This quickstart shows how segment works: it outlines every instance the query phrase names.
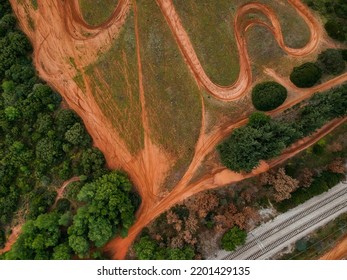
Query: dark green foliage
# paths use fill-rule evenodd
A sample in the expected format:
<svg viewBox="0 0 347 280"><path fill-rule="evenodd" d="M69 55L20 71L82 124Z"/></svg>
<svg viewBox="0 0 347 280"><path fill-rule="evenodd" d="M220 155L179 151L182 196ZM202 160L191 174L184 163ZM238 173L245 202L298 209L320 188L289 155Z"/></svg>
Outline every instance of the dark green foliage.
<svg viewBox="0 0 347 280"><path fill-rule="evenodd" d="M80 146L85 147L90 145L91 144L91 140L89 136L86 132L84 128L81 124L81 123L76 122L69 130L66 131L65 136L65 140L75 146Z"/></svg>
<svg viewBox="0 0 347 280"><path fill-rule="evenodd" d="M254 106L257 110L264 111L270 111L274 109L283 104L287 97L287 92L286 88L279 84L275 82L265 82L258 84L253 88L252 93L252 102Z"/></svg>
<svg viewBox="0 0 347 280"><path fill-rule="evenodd" d="M61 214L65 213L65 212L70 210L70 208L71 204L69 200L64 198L62 198L58 200L55 208L56 211Z"/></svg>
<svg viewBox="0 0 347 280"><path fill-rule="evenodd" d="M319 67L315 64L310 62L308 62L294 68L290 76L290 81L298 87L303 88L307 88L311 87L317 83L320 79L322 75L322 72Z"/></svg>
<svg viewBox="0 0 347 280"><path fill-rule="evenodd" d="M340 51L336 49L328 49L319 54L317 62L318 66L321 68L324 73L335 75L341 74L345 69L345 62L342 55Z"/></svg>
<svg viewBox="0 0 347 280"><path fill-rule="evenodd" d="M329 171L323 171L319 176L315 177L310 187L306 188L300 188L291 194L291 198L283 201L277 204L276 207L279 211L284 212L288 211L288 210L297 206L303 203L311 198L321 194L327 191L331 188L338 184L345 176L342 174L333 173Z"/></svg>
<svg viewBox="0 0 347 280"><path fill-rule="evenodd" d="M73 225L68 229L69 237L69 244L78 255L82 257L86 255L89 250L90 241L97 247L101 247L113 236L118 232L126 232L134 222L134 215L135 209L131 202L129 195L132 188L130 181L122 174L118 172L113 172L103 176L96 180L83 186L78 196L78 200L85 203L78 211L73 220Z"/></svg>
<svg viewBox="0 0 347 280"><path fill-rule="evenodd" d="M265 116L261 117L261 113L257 113L257 115L249 117L251 121L247 125L241 128L236 129L230 137L224 142L218 146L218 148L221 158L222 163L227 167L238 172L243 171L250 172L253 168L257 166L260 160L266 160L279 155L282 150L300 136L295 129L288 125L278 123L269 119Z"/></svg>
<svg viewBox="0 0 347 280"><path fill-rule="evenodd" d="M30 220L23 225L21 234L18 238L16 242L12 247L11 251L6 256L7 259L22 260L37 260L52 259L54 255L58 259L71 259L71 251L68 247L62 248L66 245L60 243L64 242L64 236L63 236L58 222L60 217L57 213L42 214L34 220Z"/></svg>
<svg viewBox="0 0 347 280"><path fill-rule="evenodd" d="M347 61L347 49L340 50L341 52L341 54L344 60Z"/></svg>
<svg viewBox="0 0 347 280"><path fill-rule="evenodd" d="M231 251L235 250L236 247L244 244L246 240L247 235L246 231L240 229L239 227L235 226L234 226L224 234L221 240L221 245L224 250Z"/></svg>
<svg viewBox="0 0 347 280"><path fill-rule="evenodd" d="M94 148L90 148L83 151L81 160L80 173L85 175L92 174L96 177L103 174L105 165L105 159L103 155L98 149Z"/></svg>
<svg viewBox="0 0 347 280"><path fill-rule="evenodd" d="M1 227L0 230L0 249L4 247L6 240L5 233L3 229Z"/></svg>
<svg viewBox="0 0 347 280"><path fill-rule="evenodd" d="M314 9L321 13L327 20L326 25L325 23L325 28L330 37L339 41L344 42L347 40L347 2L344 0L333 0L335 1L327 0L321 0L317 1L307 1L309 6Z"/></svg>
<svg viewBox="0 0 347 280"><path fill-rule="evenodd" d="M272 120L263 113L258 112L251 115L249 119L249 123L245 126L234 130L233 134L217 147L221 157L221 162L227 167L237 172L244 171L249 172L258 165L260 160L266 160L274 157L280 154L282 150L300 138L308 135L314 132L332 119L342 117L347 115L347 84L324 93L320 93L315 95L309 100L307 105L298 110L296 119L289 122L285 120Z"/></svg>
<svg viewBox="0 0 347 280"><path fill-rule="evenodd" d="M192 260L195 255L194 251L191 247L187 246L183 248L177 249L179 248L169 248L159 247L155 240L151 239L148 235L140 238L138 242L134 244L134 249L138 259L141 260Z"/></svg>
<svg viewBox="0 0 347 280"><path fill-rule="evenodd" d="M346 25L344 25L345 21L338 18L332 18L328 20L324 26L330 37L338 41L344 42L345 40L346 42L347 30Z"/></svg>
<svg viewBox="0 0 347 280"><path fill-rule="evenodd" d="M336 4L335 2L334 9L334 10L337 16L344 19L347 19L347 2L344 0L338 0Z"/></svg>
<svg viewBox="0 0 347 280"><path fill-rule="evenodd" d="M0 36L5 36L7 32L14 29L16 24L16 20L14 16L11 14L5 14L0 21Z"/></svg>
<svg viewBox="0 0 347 280"><path fill-rule="evenodd" d="M56 195L56 191L47 191L44 187L36 189L34 191L30 193L30 200L29 213L28 217L31 219L35 218L41 214L46 213L48 210L53 204L55 200Z"/></svg>

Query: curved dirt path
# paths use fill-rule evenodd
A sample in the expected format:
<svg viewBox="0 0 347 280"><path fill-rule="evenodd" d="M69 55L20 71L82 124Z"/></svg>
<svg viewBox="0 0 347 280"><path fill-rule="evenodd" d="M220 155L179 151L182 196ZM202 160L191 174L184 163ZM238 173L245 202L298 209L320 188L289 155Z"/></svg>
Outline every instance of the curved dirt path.
<svg viewBox="0 0 347 280"><path fill-rule="evenodd" d="M142 203L137 213L137 220L126 239L114 239L105 246L105 250L110 252L114 258L124 258L127 249L141 229L161 213L180 201L201 191L214 188L239 181L265 171L277 162L262 163L260 167L249 174L241 174L232 172L223 167L213 169L194 183L190 182L204 159L216 146L236 128L246 123L247 118L218 126L207 135L204 130L206 126L204 107L200 136L195 148L195 154L184 176L171 192L163 197L160 193L166 175L173 161L164 150L152 143L147 136L152 132L148 129L142 82L142 71L140 50L141 44L138 33L136 4L135 0L120 0L112 16L104 23L96 27L86 24L82 18L77 0L67 1L63 6L55 0L39 1L38 11L33 10L29 0L23 0L21 5L17 0L10 0L22 28L30 38L34 47L34 62L40 76L62 95L70 107L80 115L94 141L94 145L102 151L110 168L121 168L128 173L142 198ZM96 60L100 52L108 50L124 24L131 7L134 11L139 83L143 122L145 133L144 149L136 155L132 155L112 124L105 116L93 97L90 80L83 72L83 68ZM238 80L229 87L222 87L213 83L206 74L198 59L193 47L170 0L156 0L175 37L182 54L197 80L210 94L221 100L237 100L246 95L252 83L252 76L244 32L254 25L265 25L274 35L281 48L290 55L299 57L314 52L323 36L322 28L306 6L297 0L287 0L304 19L310 30L311 36L307 45L300 49L292 49L285 46L280 25L275 13L265 5L257 3L250 3L240 7L235 18L234 24L241 67ZM299 96L269 114L275 114L297 103L302 99L307 98L316 90L327 89L346 81L347 75L337 78L311 90L294 89ZM323 129L321 133L300 144L291 152L286 153L279 158L284 160L317 140L340 120L336 120ZM255 10L261 12L270 20L270 24L255 20L243 24L242 19L247 13ZM84 86L83 91L73 79L80 72ZM35 30L30 29L27 19L29 15L35 24ZM287 88L292 89L293 85L286 83Z"/></svg>
<svg viewBox="0 0 347 280"><path fill-rule="evenodd" d="M318 259L323 260L338 260L347 259L347 236L344 236L337 244L337 245L322 256Z"/></svg>
<svg viewBox="0 0 347 280"><path fill-rule="evenodd" d="M137 220L130 230L128 235L125 239L119 238L119 237L109 242L105 247L105 251L110 253L113 259L123 259L126 255L128 248L132 243L136 237L147 224L162 213L181 201L189 197L202 191L209 190L231 184L257 175L261 173L265 172L299 153L314 144L337 127L347 121L347 116L346 118L336 119L332 121L319 130L314 134L299 141L284 151L281 156L267 162L262 161L259 167L254 170L250 173L242 174L234 172L224 167L220 167L213 170L208 174L204 176L199 180L193 183L183 184L178 184L174 190L149 211L142 211L138 213Z"/></svg>
<svg viewBox="0 0 347 280"><path fill-rule="evenodd" d="M237 11L234 22L234 26L236 41L240 59L240 71L238 79L233 85L225 87L213 83L204 70L200 62L188 35L183 26L173 4L172 0L156 0L161 9L174 35L182 53L187 61L194 75L204 88L213 96L221 100L230 101L238 99L243 96L252 85L252 73L250 59L248 54L246 38L244 35L245 32L250 26L259 24L267 27L273 34L279 46L288 54L294 56L304 56L314 51L317 47L324 31L318 22L306 6L297 0L287 0L304 19L310 30L311 34L309 42L305 47L298 49L289 48L285 44L280 23L274 11L264 4L258 3L249 3L240 7ZM242 25L244 16L253 11L258 11L264 14L270 21L271 25L258 20L252 20L245 26Z"/></svg>

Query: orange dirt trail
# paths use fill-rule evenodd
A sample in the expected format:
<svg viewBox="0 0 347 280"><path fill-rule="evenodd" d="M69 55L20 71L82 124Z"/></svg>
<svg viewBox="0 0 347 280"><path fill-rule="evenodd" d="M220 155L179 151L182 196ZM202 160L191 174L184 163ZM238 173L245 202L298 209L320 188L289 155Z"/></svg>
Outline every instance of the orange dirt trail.
<svg viewBox="0 0 347 280"><path fill-rule="evenodd" d="M347 236L346 236L339 242L338 242L336 246L326 253L321 257L320 256L320 260L339 260L346 259L347 257Z"/></svg>
<svg viewBox="0 0 347 280"><path fill-rule="evenodd" d="M110 241L104 248L114 258L121 259L125 257L128 248L142 228L163 212L178 202L201 191L214 188L239 181L265 171L279 162L288 158L316 141L343 120L335 120L315 135L299 143L294 150L283 154L279 159L267 163L263 162L258 169L249 174L238 174L221 167L209 171L192 184L191 180L207 155L226 137L236 128L247 123L247 118L230 123L221 123L208 133L204 132L206 127L204 103L202 105L203 112L200 136L195 147L195 152L192 160L184 175L171 192L164 195L163 183L167 174L175 160L170 157L166 151L151 142L144 96L142 65L140 51L141 45L137 20L136 0L120 0L111 17L100 26L91 26L84 22L79 7L78 0L61 1L55 0L38 1L38 9L34 11L30 0L17 1L10 0L22 28L32 42L34 49L34 62L41 78L46 81L62 95L70 107L77 112L82 119L96 146L102 151L110 168L121 168L128 173L142 198L142 203L137 213L137 221L130 230L128 238L122 239L118 238ZM136 40L136 52L138 64L139 90L142 112L142 119L145 135L144 148L137 155L132 155L117 131L98 105L92 93L90 78L84 74L83 69L97 60L99 54L108 50L118 35L128 16L130 10L134 11L134 20ZM323 29L308 8L298 0L287 0L293 6L306 22L311 32L310 40L304 48L292 49L285 45L279 21L274 11L265 5L258 3L249 3L240 7L237 12L233 23L240 60L240 75L233 85L223 87L213 83L204 71L171 0L156 0L174 36L184 58L200 86L204 88L217 99L228 101L237 100L245 96L252 85L251 61L248 55L245 32L254 25L266 26L273 34L280 47L291 56L300 57L314 52L325 39ZM347 75L343 75L310 90L303 90L295 88L287 81L268 68L268 74L284 81L285 86L297 94L295 98L287 102L277 110L269 113L273 115L312 95L316 91L321 91L342 83L347 80ZM246 14L255 10L261 12L268 18L270 23L253 20L244 23L243 19ZM77 84L73 78L80 72L84 88ZM35 29L30 28L28 17L33 21Z"/></svg>

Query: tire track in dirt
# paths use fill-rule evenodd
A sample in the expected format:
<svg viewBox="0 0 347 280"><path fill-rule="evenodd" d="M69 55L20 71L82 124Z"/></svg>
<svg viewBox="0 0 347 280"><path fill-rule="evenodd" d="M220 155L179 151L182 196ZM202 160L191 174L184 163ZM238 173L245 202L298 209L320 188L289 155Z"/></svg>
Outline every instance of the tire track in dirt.
<svg viewBox="0 0 347 280"><path fill-rule="evenodd" d="M297 0L287 0L304 19L308 26L311 33L309 42L305 47L298 49L294 49L286 46L284 40L280 23L274 11L264 4L254 2L243 5L237 10L234 23L235 36L240 59L240 71L239 76L236 82L230 86L221 86L213 83L204 70L189 38L176 11L172 0L156 0L161 9L182 53L189 65L195 77L206 90L217 99L228 101L236 100L242 97L248 91L252 84L252 73L250 59L248 54L246 38L244 35L245 32L250 26L260 24L266 27L271 31L280 47L288 54L294 56L304 56L314 51L317 47L324 31L307 7ZM264 22L257 20L252 20L244 27L242 21L246 14L253 11L258 11L265 15L271 23L271 26Z"/></svg>
<svg viewBox="0 0 347 280"><path fill-rule="evenodd" d="M332 121L319 130L314 134L299 141L284 151L281 156L267 162L262 161L258 167L250 173L245 174L237 173L230 170L225 167L216 168L209 173L194 183L177 185L175 189L148 212L140 213L135 223L131 228L128 235L125 239L118 237L115 239L110 241L105 247L105 251L111 255L113 259L124 259L126 255L128 248L137 236L145 226L162 213L169 209L176 204L191 196L200 192L213 189L241 181L245 179L250 178L267 171L313 145L323 137L328 134L340 125L347 121L347 116L346 118L338 119Z"/></svg>

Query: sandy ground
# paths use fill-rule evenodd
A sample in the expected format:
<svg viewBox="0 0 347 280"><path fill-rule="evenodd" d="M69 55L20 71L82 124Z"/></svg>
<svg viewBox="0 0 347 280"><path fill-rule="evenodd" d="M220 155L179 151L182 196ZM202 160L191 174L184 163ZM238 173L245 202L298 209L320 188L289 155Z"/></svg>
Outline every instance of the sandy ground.
<svg viewBox="0 0 347 280"><path fill-rule="evenodd" d="M131 229L127 238L111 240L104 248L113 258L120 259L124 258L129 247L141 229L163 212L178 202L201 191L218 187L245 179L265 171L311 145L346 119L333 121L309 139L305 139L285 152L281 157L269 162L263 162L258 169L249 174L234 173L221 166L208 171L194 183L190 182L204 159L215 147L236 128L246 123L248 119L236 120L232 123L220 124L207 134L204 130L206 126L204 104L200 136L195 147L194 156L185 174L170 193L165 193L162 184L174 161L164 150L152 143L146 113L145 94L142 83L143 79L140 50L141 46L138 31L136 1L120 0L111 18L100 26L92 27L83 21L77 0L68 1L63 5L55 0L39 1L39 9L34 11L29 0L18 1L10 0L22 28L30 39L34 47L34 62L41 78L45 80L63 96L69 106L81 116L95 144L104 154L109 168L121 168L128 173L142 198L142 203L137 213L137 221ZM127 18L130 9L134 10L139 82L139 93L142 109L142 118L145 134L145 141L143 150L134 156L128 151L124 142L119 136L109 119L107 119L93 97L89 79L83 72L83 68L94 62L100 53L108 50L118 35ZM284 43L281 28L275 13L265 5L257 3L249 3L240 7L233 22L240 60L240 75L235 83L227 87L222 87L213 83L206 74L197 56L171 0L156 0L174 36L184 58L200 86L204 88L216 98L227 101L240 99L247 94L252 84L251 62L248 55L244 33L254 25L266 26L273 34L281 48L290 55L298 57L315 52L327 39L323 29L307 7L297 0L287 0L304 19L312 33L307 45L300 49L290 49ZM315 92L324 90L347 81L347 73L315 88L304 90L295 88L289 81L279 76L271 69L265 69L267 74L282 82L289 89L296 93L295 97L270 114L274 115L309 97ZM271 24L254 19L245 23L241 20L246 14L255 10L261 11L269 20ZM79 71L81 73L85 87L82 91L73 79ZM28 24L29 15L36 26L33 31ZM71 58L73 58L75 66L71 65Z"/></svg>
<svg viewBox="0 0 347 280"><path fill-rule="evenodd" d="M338 260L347 259L347 236L345 236L338 242L336 246L326 253L321 257L320 256L320 260Z"/></svg>

